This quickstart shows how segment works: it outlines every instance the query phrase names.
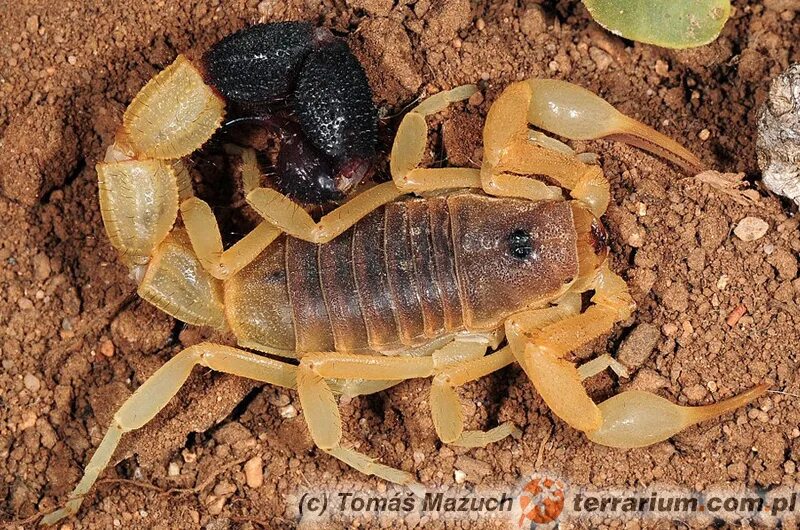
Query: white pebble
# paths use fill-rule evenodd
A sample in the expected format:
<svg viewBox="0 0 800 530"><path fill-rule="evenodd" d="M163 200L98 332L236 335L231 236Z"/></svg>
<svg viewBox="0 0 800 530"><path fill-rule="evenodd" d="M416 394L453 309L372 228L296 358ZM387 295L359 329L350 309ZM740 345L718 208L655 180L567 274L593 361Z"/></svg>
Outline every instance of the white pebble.
<svg viewBox="0 0 800 530"><path fill-rule="evenodd" d="M244 466L244 471L247 485L252 488L259 488L263 483L263 461L260 456L256 456L247 461Z"/></svg>
<svg viewBox="0 0 800 530"><path fill-rule="evenodd" d="M461 484L465 482L467 476L465 472L458 469L454 471L454 477L455 481L457 484Z"/></svg>
<svg viewBox="0 0 800 530"><path fill-rule="evenodd" d="M296 417L298 414L296 408L290 404L280 408L280 415L286 419L290 419Z"/></svg>
<svg viewBox="0 0 800 530"><path fill-rule="evenodd" d="M768 222L756 217L746 217L740 221L734 230L734 234L743 241L750 242L758 240L765 235L769 228Z"/></svg>
<svg viewBox="0 0 800 530"><path fill-rule="evenodd" d="M36 392L41 388L41 384L38 378L34 374L27 373L24 377L23 382L25 387L32 392Z"/></svg>

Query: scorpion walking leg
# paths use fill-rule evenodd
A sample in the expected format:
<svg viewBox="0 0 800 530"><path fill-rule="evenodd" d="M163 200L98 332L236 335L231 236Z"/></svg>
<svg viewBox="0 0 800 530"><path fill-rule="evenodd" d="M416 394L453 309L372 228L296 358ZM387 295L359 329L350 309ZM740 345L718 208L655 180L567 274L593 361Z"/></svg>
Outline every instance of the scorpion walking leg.
<svg viewBox="0 0 800 530"><path fill-rule="evenodd" d="M584 431L590 439L600 444L618 447L635 447L648 445L661 441L694 424L720 415L753 400L765 392L766 387L760 386L726 401L703 407L681 407L650 393L638 391L627 391L596 406L581 384L582 376L595 372L597 367L591 366L582 373L571 363L563 359L568 352L599 336L612 327L614 323L630 316L633 305L624 281L604 266L598 272L591 286L595 291L591 306L583 313L570 316L550 324L527 329L521 326L522 319L511 318L505 328L515 357L528 375L539 393L553 412L574 428Z"/></svg>
<svg viewBox="0 0 800 530"><path fill-rule="evenodd" d="M223 249L222 240L218 224L210 206L204 201L190 194L182 200L180 207L181 215L193 248L203 268L217 279L225 280L239 271L251 262L283 232L265 220L227 250ZM257 188L260 176L256 162L256 155L253 149L245 149L226 145L226 150L243 158L242 177L245 194ZM179 178L179 189L182 184Z"/></svg>
<svg viewBox="0 0 800 530"><path fill-rule="evenodd" d="M322 217L318 223L299 205L284 195L274 190L266 188L258 188L250 192L246 197L247 203L269 222L291 236L314 243L326 243L333 239L375 209L396 199L404 194L390 181L375 186L357 195L343 205Z"/></svg>
<svg viewBox="0 0 800 530"><path fill-rule="evenodd" d="M416 488L418 484L410 473L377 463L366 455L341 446L342 431L341 418L334 395L326 379L331 378L356 378L367 381L372 380L398 380L431 376L435 371L432 357L406 358L370 356L331 352L304 356L298 368L297 387L305 418L315 444L323 450L361 472L370 475L374 475L391 482Z"/></svg>
<svg viewBox="0 0 800 530"><path fill-rule="evenodd" d="M223 249L222 239L216 219L209 205L204 201L194 196L181 203L180 209L183 220L193 248L203 268L215 278L225 280L246 266L254 259L282 233L280 229L266 221L262 222L240 240L227 250Z"/></svg>
<svg viewBox="0 0 800 530"><path fill-rule="evenodd" d="M440 370L434 377L431 389L430 401L433 420L438 436L443 442L466 447L482 447L502 439L509 435L519 435L521 431L511 422L506 422L487 431L464 431L463 426L464 420L461 404L455 390L459 386L494 372L512 363L515 359L508 346L488 356L475 358L461 364L448 366ZM479 343L477 347L485 351L486 345ZM452 344L461 345L460 341Z"/></svg>
<svg viewBox="0 0 800 530"><path fill-rule="evenodd" d="M467 99L477 91L477 87L473 85L465 85L433 95L411 110L405 115L399 127L394 141L390 158L390 171L394 182L397 187L407 193L419 193L444 189L469 188L481 188L479 170L468 168L420 168L427 142L427 132L426 116L439 112L452 103Z"/></svg>
<svg viewBox="0 0 800 530"><path fill-rule="evenodd" d="M43 524L52 524L65 517L77 513L85 495L108 464L123 434L141 427L149 421L166 405L182 386L195 366L200 365L219 371L294 389L297 370L295 366L231 347L207 343L202 343L185 349L167 362L139 387L114 415L111 426L86 467L84 475L64 507L43 517Z"/></svg>

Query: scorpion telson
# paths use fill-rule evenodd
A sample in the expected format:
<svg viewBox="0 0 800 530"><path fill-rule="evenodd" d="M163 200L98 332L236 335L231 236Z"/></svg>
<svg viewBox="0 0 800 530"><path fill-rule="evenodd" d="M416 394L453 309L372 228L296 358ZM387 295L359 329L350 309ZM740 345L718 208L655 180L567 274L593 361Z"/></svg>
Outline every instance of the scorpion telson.
<svg viewBox="0 0 800 530"><path fill-rule="evenodd" d="M414 471L380 463L343 443L342 423L335 394L353 396L378 392L410 378L431 378L430 406L435 432L444 443L479 448L522 432L513 422L468 430L457 391L460 386L517 362L553 414L594 442L615 447L639 447L659 442L694 424L722 415L765 394L764 384L712 405L685 408L646 391L627 390L596 405L582 381L608 368L623 376L626 368L606 354L577 367L568 355L632 317L635 306L624 280L609 268L607 237L600 221L610 201L609 184L599 166L589 165L568 148L530 134L529 123L569 138L618 137L650 148L688 169L702 166L698 159L673 141L620 113L589 91L561 81L531 79L509 85L490 106L483 132L484 157L480 168L421 168L427 141L426 117L475 94L475 86L463 86L433 95L403 116L389 158L392 180L367 189L315 222L305 210L276 190L260 187L256 155L250 148L240 150L246 202L265 220L231 248L223 249L218 226L209 205L193 196L190 174L181 158L199 149L219 127L225 114L223 101L183 55L142 89L128 108L114 143L97 167L103 220L110 240L139 283L138 295L177 319L230 333L239 347L203 342L179 352L146 380L118 410L66 505L42 519L48 525L77 512L84 497L110 461L123 434L146 424L172 399L196 365L296 390L311 437L319 449L360 471L420 491ZM251 48L263 40L287 52L268 51L265 62L292 73L300 63L308 66L334 48L323 43L320 54L308 50L319 44L315 31L306 26L251 27L215 50L251 57L238 67L256 70L260 60ZM259 77L225 67L228 96L255 99L290 89L284 78L256 87ZM521 175L543 174L553 185ZM581 295L593 293L585 310Z"/></svg>

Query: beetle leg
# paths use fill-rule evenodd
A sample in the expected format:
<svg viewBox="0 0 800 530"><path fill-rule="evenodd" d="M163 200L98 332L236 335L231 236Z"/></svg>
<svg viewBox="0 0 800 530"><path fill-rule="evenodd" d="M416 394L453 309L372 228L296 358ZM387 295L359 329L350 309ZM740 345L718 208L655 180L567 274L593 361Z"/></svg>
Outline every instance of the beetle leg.
<svg viewBox="0 0 800 530"><path fill-rule="evenodd" d="M726 401L703 407L681 407L650 393L638 391L624 392L598 405L591 400L582 384L583 378L594 374L603 364L614 365L610 361L590 362L581 370L563 358L568 352L585 344L611 329L615 322L628 318L634 306L624 281L604 265L598 272L589 288L595 290L591 305L584 313L571 315L552 321L552 314L546 319L537 318L542 312L533 312L513 317L506 323L506 332L514 355L544 400L553 412L574 428L586 432L589 439L601 444L616 447L632 447L645 446L661 441L698 422L713 418L751 401L764 393L767 388L762 385Z"/></svg>
<svg viewBox="0 0 800 530"><path fill-rule="evenodd" d="M455 390L459 386L487 375L511 364L515 360L508 346L488 356L473 358L465 362L448 366L442 369L434 376L431 389L430 400L433 422L439 438L445 443L466 447L483 447L511 435L519 436L520 430L511 422L506 422L487 431L474 430L468 431L463 430L464 419L461 404ZM486 344L474 343L476 351L485 351ZM453 345L465 348L468 343L453 341Z"/></svg>
<svg viewBox="0 0 800 530"><path fill-rule="evenodd" d="M329 352L304 356L298 368L297 387L304 415L313 440L318 447L363 473L377 476L385 480L417 489L419 485L410 473L379 464L366 455L341 446L342 430L340 413L333 393L326 379L331 378L356 378L366 381L398 380L431 376L434 369L433 359L429 357L413 358L358 355L334 352Z"/></svg>
<svg viewBox="0 0 800 530"><path fill-rule="evenodd" d="M101 472L107 467L123 434L139 428L151 420L172 398L182 386L195 366L199 365L218 371L289 388L295 388L297 368L289 364L227 346L208 343L202 343L183 350L163 365L131 395L114 415L111 426L87 465L83 476L64 507L45 516L41 523L51 525L64 517L76 514L85 494L89 491Z"/></svg>

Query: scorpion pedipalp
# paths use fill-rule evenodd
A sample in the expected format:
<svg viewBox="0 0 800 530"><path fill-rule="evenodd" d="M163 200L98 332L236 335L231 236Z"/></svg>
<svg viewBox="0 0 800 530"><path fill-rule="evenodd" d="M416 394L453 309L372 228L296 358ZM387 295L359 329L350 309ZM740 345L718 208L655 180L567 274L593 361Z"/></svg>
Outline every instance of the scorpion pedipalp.
<svg viewBox="0 0 800 530"><path fill-rule="evenodd" d="M133 266L146 264L155 249L171 230L177 217L179 192L176 178L173 168L167 161L151 159L101 163L97 165L99 195L101 208L101 213L107 233L112 244L121 254L128 265Z"/></svg>
<svg viewBox="0 0 800 530"><path fill-rule="evenodd" d="M219 127L224 116L225 106L223 100L206 84L197 68L183 55L179 55L174 62L148 82L137 95L127 109L123 117L123 134L117 137L129 145L141 156L156 159L177 159L192 153L205 143Z"/></svg>

